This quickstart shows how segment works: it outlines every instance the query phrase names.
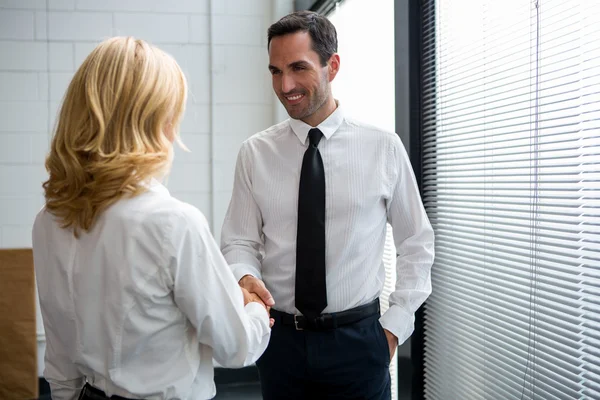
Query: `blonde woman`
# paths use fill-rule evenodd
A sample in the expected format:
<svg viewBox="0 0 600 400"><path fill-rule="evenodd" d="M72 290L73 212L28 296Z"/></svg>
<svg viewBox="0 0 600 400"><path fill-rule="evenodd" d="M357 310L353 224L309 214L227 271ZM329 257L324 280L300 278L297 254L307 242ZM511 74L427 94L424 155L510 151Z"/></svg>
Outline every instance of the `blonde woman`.
<svg viewBox="0 0 600 400"><path fill-rule="evenodd" d="M53 399L143 398L148 399L208 399L215 395L212 357L222 366L239 367L252 363L262 354L269 340L270 322L266 308L259 299L241 291L211 235L204 217L197 209L170 196L168 190L159 183L171 166L173 141L178 141L178 129L186 100L185 77L174 59L146 42L129 37L108 39L93 50L76 73L67 90L46 165L50 177L44 184L46 206L37 216L33 230L33 250L41 308L47 340L44 377L50 382Z"/></svg>

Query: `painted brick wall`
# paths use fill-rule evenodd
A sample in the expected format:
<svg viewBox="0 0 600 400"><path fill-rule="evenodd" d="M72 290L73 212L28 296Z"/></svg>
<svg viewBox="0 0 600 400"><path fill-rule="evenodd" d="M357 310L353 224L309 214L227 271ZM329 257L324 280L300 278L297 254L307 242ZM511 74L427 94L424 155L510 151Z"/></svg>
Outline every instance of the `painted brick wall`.
<svg viewBox="0 0 600 400"><path fill-rule="evenodd" d="M192 153L177 151L173 169L167 185L173 195L200 208L211 222L217 238L231 194L235 161L239 145L245 138L285 117L275 103L267 70L266 29L273 20L292 9L292 0L213 0L196 0L0 0L0 248L31 247L31 228L34 217L43 204L41 184L47 176L43 165L56 114L66 88L75 70L100 40L115 35L133 35L149 41L173 55L185 71L190 87L186 116L182 126L182 138ZM43 345L43 330L38 317L39 340ZM43 346L38 357L43 360ZM214 22L212 29L210 24L211 14Z"/></svg>

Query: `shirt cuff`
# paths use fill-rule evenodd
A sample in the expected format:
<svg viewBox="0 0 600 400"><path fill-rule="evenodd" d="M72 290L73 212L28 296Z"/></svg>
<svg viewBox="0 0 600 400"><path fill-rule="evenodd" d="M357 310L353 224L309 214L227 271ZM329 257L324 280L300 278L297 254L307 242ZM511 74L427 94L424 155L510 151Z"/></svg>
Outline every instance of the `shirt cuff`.
<svg viewBox="0 0 600 400"><path fill-rule="evenodd" d="M408 312L403 308L397 305L393 305L381 316L379 321L383 328L389 331L398 338L398 345L402 344L410 337L414 330L414 324L415 318L414 314Z"/></svg>
<svg viewBox="0 0 600 400"><path fill-rule="evenodd" d="M80 393L85 383L84 378L78 378L73 380L57 381L47 378L50 387L52 399L63 400L69 400L76 399Z"/></svg>
<svg viewBox="0 0 600 400"><path fill-rule="evenodd" d="M269 316L265 308L257 302L250 302L245 306L245 310L249 317L259 323L253 326L258 329L254 331L253 338L249 340L249 343L254 343L254 345L248 346L255 351L249 351L243 365L244 366L252 365L265 351L268 345L270 337Z"/></svg>
<svg viewBox="0 0 600 400"><path fill-rule="evenodd" d="M255 267L249 264L241 263L230 264L230 267L237 282L244 276L247 275L251 275L255 277L260 280L263 280L259 270Z"/></svg>

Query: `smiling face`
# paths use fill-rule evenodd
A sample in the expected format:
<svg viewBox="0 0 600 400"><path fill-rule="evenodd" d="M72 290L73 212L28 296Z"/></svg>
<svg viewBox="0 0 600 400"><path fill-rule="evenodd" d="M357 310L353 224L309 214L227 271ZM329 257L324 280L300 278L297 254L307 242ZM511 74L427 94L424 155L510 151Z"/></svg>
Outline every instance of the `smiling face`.
<svg viewBox="0 0 600 400"><path fill-rule="evenodd" d="M321 63L319 56L312 48L312 41L308 32L301 31L275 37L271 41L269 47L269 69L272 75L273 89L290 116L292 118L301 120L312 126L316 126L334 111L336 107L331 91L331 83L339 69L339 55L333 54L324 67Z"/></svg>

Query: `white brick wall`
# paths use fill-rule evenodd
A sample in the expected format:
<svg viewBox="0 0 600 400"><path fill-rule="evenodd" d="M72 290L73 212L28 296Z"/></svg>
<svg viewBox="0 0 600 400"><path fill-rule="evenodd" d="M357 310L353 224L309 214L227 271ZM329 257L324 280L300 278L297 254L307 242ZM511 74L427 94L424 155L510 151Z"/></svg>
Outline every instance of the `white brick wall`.
<svg viewBox="0 0 600 400"><path fill-rule="evenodd" d="M16 41L6 40L0 40L0 71L45 71L47 67L48 45L42 42ZM6 12L2 9L0 9L0 13Z"/></svg>
<svg viewBox="0 0 600 400"><path fill-rule="evenodd" d="M0 101L35 101L41 99L41 95L39 92L39 74L28 72L0 72L0 88L3 88L0 92Z"/></svg>
<svg viewBox="0 0 600 400"><path fill-rule="evenodd" d="M47 176L43 165L56 115L66 88L75 70L100 40L117 35L133 35L152 42L173 55L186 73L190 88L186 116L182 125L182 138L192 152L186 153L177 149L173 169L167 185L173 195L200 208L213 224L217 238L230 197L236 156L241 142L250 135L269 126L282 117L281 108L275 105L267 70L266 29L275 17L292 10L292 0L213 0L214 25L211 44L210 0L0 0L0 248L31 247L31 223L43 203L41 184ZM38 354L40 374L43 368L43 346ZM38 315L38 331L42 338L41 322ZM211 45L215 52L211 61ZM214 142L211 148L211 130ZM211 97L211 82L214 92Z"/></svg>
<svg viewBox="0 0 600 400"><path fill-rule="evenodd" d="M34 40L34 13L30 11L18 10L5 10L0 16L0 39L5 40L5 39L24 40Z"/></svg>
<svg viewBox="0 0 600 400"><path fill-rule="evenodd" d="M131 35L142 38L158 45L162 43L189 43L189 25L188 27L189 16L184 14L166 14L144 13L113 13L114 27L114 34L119 36L124 35Z"/></svg>

